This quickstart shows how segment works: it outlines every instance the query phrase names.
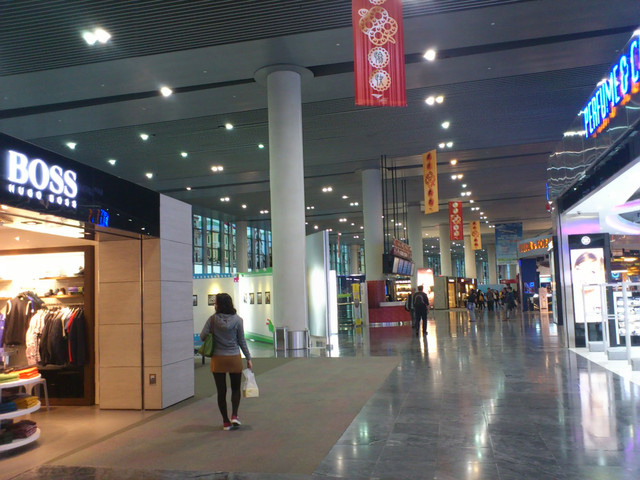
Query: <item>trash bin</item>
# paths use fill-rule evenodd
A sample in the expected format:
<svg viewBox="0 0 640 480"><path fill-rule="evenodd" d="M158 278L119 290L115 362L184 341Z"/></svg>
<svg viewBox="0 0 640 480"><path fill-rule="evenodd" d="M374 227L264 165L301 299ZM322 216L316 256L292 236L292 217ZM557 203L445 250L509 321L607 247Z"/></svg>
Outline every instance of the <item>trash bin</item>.
<svg viewBox="0 0 640 480"><path fill-rule="evenodd" d="M288 350L294 350L309 349L309 333L307 329L303 330L289 331L288 334Z"/></svg>
<svg viewBox="0 0 640 480"><path fill-rule="evenodd" d="M288 348L288 327L275 327L274 338L274 347L276 351L286 351Z"/></svg>

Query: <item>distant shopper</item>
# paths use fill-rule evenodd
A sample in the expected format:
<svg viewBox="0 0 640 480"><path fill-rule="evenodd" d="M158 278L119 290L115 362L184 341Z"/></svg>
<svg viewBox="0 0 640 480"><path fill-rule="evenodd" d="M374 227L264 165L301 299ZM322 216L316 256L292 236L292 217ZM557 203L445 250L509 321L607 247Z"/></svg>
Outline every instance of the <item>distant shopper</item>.
<svg viewBox="0 0 640 480"><path fill-rule="evenodd" d="M488 311L493 311L495 296L493 290L490 288L487 289L486 299L487 303Z"/></svg>
<svg viewBox="0 0 640 480"><path fill-rule="evenodd" d="M427 321L429 302L428 296L423 290L423 286L421 285L417 287L418 291L413 294L413 309L415 322L414 325L416 336L419 336L420 330L420 322L422 319L422 331L423 335L427 335Z"/></svg>
<svg viewBox="0 0 640 480"><path fill-rule="evenodd" d="M241 349L247 360L247 368L252 369L251 356L244 337L243 319L237 315L231 297L225 293L215 295L215 313L206 322L200 334L200 338L204 341L208 333L213 334L214 344L214 352L211 358L211 368L217 389L217 402L223 421L223 430L230 430L239 428L241 423L238 417L238 412L241 396L241 381L243 366L240 350ZM229 374L231 386L232 417L229 419L226 400L227 392L226 374Z"/></svg>
<svg viewBox="0 0 640 480"><path fill-rule="evenodd" d="M515 294L512 288L508 286L507 291L505 298L506 308L506 318L510 318L511 313L516 307L516 303Z"/></svg>
<svg viewBox="0 0 640 480"><path fill-rule="evenodd" d="M478 309L483 310L485 307L485 298L484 293L480 290L478 290L477 293L477 299L476 304Z"/></svg>
<svg viewBox="0 0 640 480"><path fill-rule="evenodd" d="M474 289L470 289L467 299L467 308L469 312L470 319L471 323L476 321L475 312L475 305L477 297L476 293Z"/></svg>

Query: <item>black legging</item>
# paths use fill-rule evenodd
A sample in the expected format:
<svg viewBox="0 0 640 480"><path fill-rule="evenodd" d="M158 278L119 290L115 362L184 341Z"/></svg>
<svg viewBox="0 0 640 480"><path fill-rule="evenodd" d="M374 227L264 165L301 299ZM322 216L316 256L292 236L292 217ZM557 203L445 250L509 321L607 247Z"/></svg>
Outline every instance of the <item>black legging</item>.
<svg viewBox="0 0 640 480"><path fill-rule="evenodd" d="M217 390L217 400L219 409L225 423L231 423L228 416L226 396L227 392L226 373L220 373L214 372L213 374ZM237 416L241 397L241 373L229 373L231 388L232 416Z"/></svg>

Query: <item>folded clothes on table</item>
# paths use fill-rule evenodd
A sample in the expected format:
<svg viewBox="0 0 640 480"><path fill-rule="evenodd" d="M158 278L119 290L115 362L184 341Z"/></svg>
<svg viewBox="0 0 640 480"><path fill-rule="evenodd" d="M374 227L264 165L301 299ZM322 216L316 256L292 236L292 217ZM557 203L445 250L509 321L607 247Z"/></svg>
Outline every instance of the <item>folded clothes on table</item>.
<svg viewBox="0 0 640 480"><path fill-rule="evenodd" d="M19 370L18 370L12 373L18 373L20 379L25 379L34 378L41 374L39 372L36 366L33 367L31 367Z"/></svg>
<svg viewBox="0 0 640 480"><path fill-rule="evenodd" d="M26 397L22 397L14 399L13 401L16 405L18 409L24 409L33 407L37 405L39 401L38 397L32 396L28 396Z"/></svg>
<svg viewBox="0 0 640 480"><path fill-rule="evenodd" d="M15 381L19 379L19 375L17 373L13 372L11 373L0 373L0 383L10 382Z"/></svg>
<svg viewBox="0 0 640 480"><path fill-rule="evenodd" d="M0 414L8 413L14 411L16 411L18 407L17 406L14 402L6 402L0 404Z"/></svg>
<svg viewBox="0 0 640 480"><path fill-rule="evenodd" d="M13 435L13 438L27 438L37 432L37 428L36 423L30 420L21 420L21 421L14 423L9 427Z"/></svg>

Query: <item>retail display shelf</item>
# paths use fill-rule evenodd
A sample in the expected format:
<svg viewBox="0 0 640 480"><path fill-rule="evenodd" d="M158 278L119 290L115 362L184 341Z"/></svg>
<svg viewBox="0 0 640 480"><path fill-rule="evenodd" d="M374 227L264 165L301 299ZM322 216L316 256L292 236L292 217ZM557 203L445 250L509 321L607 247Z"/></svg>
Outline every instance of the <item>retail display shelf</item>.
<svg viewBox="0 0 640 480"><path fill-rule="evenodd" d="M40 429L36 429L35 433L27 438L14 440L12 443L0 445L0 452L11 450L31 443L37 440L40 436ZM19 387L33 384L40 383L41 379L41 375L32 378L15 380L15 381L0 383L0 399L2 389ZM33 407L26 409L20 409L16 411L0 415L0 419L14 418L31 413L39 409L42 403L38 402L38 404Z"/></svg>
<svg viewBox="0 0 640 480"><path fill-rule="evenodd" d="M44 300L51 299L59 299L64 298L62 299L75 298L79 298L83 297L83 294L79 293L77 294L55 295L54 295L47 297L42 297L40 298Z"/></svg>
<svg viewBox="0 0 640 480"><path fill-rule="evenodd" d="M0 452L8 451L17 448L27 445L34 442L39 438L41 433L39 428L37 428L34 434L26 438L22 439L15 439L12 443L8 444L0 445Z"/></svg>
<svg viewBox="0 0 640 480"><path fill-rule="evenodd" d="M38 402L37 404L32 407L25 409L18 409L18 410L2 414L0 414L0 420L8 419L17 417L31 413L36 411L40 409L42 403Z"/></svg>
<svg viewBox="0 0 640 480"><path fill-rule="evenodd" d="M68 280L83 279L83 275L78 275L74 276L61 276L45 277L41 277L40 280Z"/></svg>

